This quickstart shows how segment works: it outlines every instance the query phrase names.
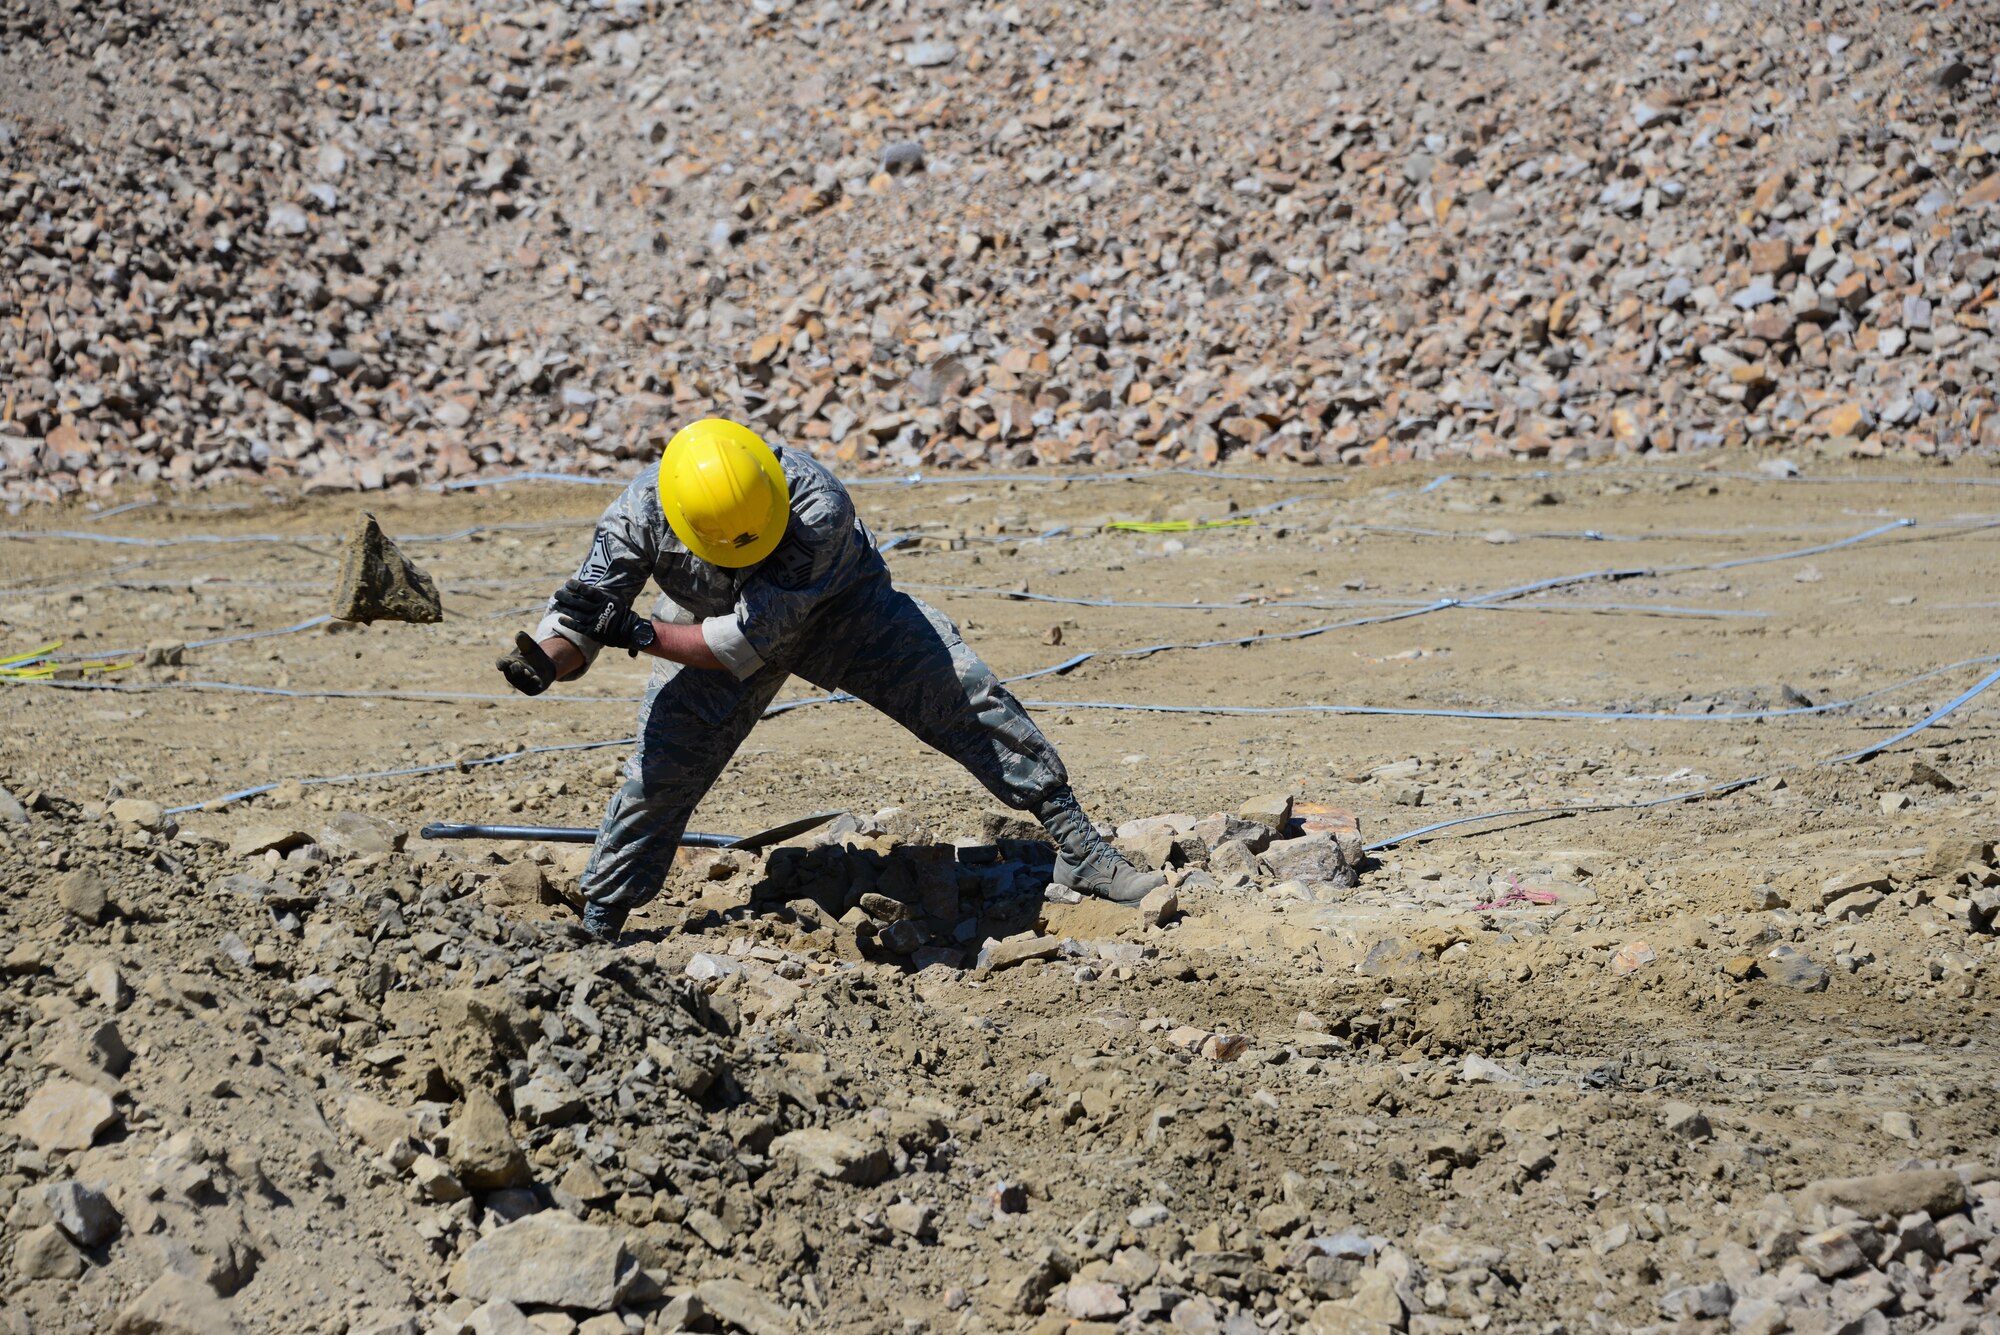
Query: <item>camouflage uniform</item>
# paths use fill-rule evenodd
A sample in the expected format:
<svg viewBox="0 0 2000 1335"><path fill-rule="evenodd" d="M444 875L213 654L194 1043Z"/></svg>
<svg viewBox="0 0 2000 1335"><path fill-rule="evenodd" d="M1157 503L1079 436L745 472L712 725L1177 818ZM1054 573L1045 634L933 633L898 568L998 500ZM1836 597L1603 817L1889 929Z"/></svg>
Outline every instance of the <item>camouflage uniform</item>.
<svg viewBox="0 0 2000 1335"><path fill-rule="evenodd" d="M691 814L790 674L869 703L963 766L1003 803L1023 811L1067 787L1067 775L1054 747L943 614L893 587L885 564L845 489L827 469L797 450L776 450L788 483L791 515L785 536L772 555L754 567L732 570L708 564L691 554L667 525L658 501L656 470L647 469L605 510L577 579L614 593L629 607L650 575L664 591L653 612L660 621L701 625L704 639L728 671L694 669L663 660L654 668L639 714L639 742L602 822L581 887L592 904L632 909L658 894ZM558 621L553 603L535 632L538 640L560 635L583 651L586 670L602 646Z"/></svg>

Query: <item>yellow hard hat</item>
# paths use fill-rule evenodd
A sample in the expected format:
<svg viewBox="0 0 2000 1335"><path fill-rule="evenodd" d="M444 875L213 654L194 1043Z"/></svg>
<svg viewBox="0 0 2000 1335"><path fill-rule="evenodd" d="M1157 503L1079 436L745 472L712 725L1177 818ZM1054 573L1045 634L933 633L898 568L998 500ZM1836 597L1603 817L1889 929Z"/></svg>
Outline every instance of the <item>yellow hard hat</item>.
<svg viewBox="0 0 2000 1335"><path fill-rule="evenodd" d="M714 565L735 569L752 565L767 557L783 537L789 516L789 491L781 466L773 450L752 430L726 419L710 418L690 423L675 433L664 450L659 467L659 500L670 527L695 556Z"/></svg>

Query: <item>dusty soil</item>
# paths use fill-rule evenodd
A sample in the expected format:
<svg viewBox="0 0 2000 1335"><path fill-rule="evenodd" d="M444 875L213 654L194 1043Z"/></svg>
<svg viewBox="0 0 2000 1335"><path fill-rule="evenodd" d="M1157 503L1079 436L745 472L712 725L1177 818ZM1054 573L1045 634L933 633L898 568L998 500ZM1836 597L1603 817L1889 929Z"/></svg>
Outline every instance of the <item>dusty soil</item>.
<svg viewBox="0 0 2000 1335"><path fill-rule="evenodd" d="M136 547L53 537L0 543L0 627L9 653L57 639L96 658L151 644L162 663L80 683L7 684L0 780L29 810L0 834L2 1113L57 1079L105 1090L116 1110L88 1150L41 1149L17 1123L0 1246L25 1249L50 1182L99 1183L124 1220L75 1275L18 1270L1 1308L12 1331L101 1330L164 1270L195 1275L248 1330L501 1329L451 1265L520 1212L544 1204L606 1227L648 1270L616 1328L1058 1330L1073 1318L1203 1330L1616 1329L1742 1310L1790 1273L1807 1283L1773 1302L1795 1329L1847 1329L1857 1278L1820 1277L1792 1254L1834 1215L1805 1189L1818 1179L1928 1166L1959 1169L1973 1242L1933 1258L1885 1249L1855 1272L1895 1291L1868 1311L1900 1330L1991 1320L1999 1129L1991 894L1996 762L1990 695L1867 763L1821 765L1909 726L1992 670L1967 664L1845 709L1749 719L1720 717L1843 701L1990 653L2000 496L1982 472L1800 482L1627 467L1450 478L1399 472L874 486L856 493L900 580L944 608L1004 675L1095 654L1068 672L1019 683L1102 822L1228 811L1275 793L1353 810L1371 843L1459 815L1645 799L1766 775L1699 803L1472 824L1376 851L1354 891L1303 884L1259 865L1234 878L1193 841L1174 847L1181 916L1158 928L1098 905L1042 902L1035 856L967 776L858 704L817 702L766 720L697 816L697 828L738 833L836 805L862 818L804 853L692 858L615 954L568 930L572 849L421 841L429 819L594 824L623 748L562 751L384 779L300 782L623 737L643 675L620 656L544 700L511 697L490 662L580 556L605 491L580 486L370 497L367 504L444 591L442 625L327 629L171 651L166 646L291 626L323 611L356 498L37 512L33 527L147 539L255 538ZM440 1187L423 1174L464 1164L446 1135L488 1091L508 1109L537 1193ZM1477 712L1651 713L1655 719L1217 713L1306 703ZM888 1157L823 1179L788 1135L824 1128ZM1278 634L1445 600L1462 605L1306 637L1121 656L1122 649ZM981 942L1036 930L1062 940L1051 957L980 969ZM354 812L409 833L401 852L350 847L323 829ZM574 1082L580 1107L537 1125L522 1092L537 1071ZM1160 534L1103 529L1109 519L1218 519L1287 501L1247 525ZM1643 571L1466 607L1479 594L1607 568ZM516 1031L467 1018L466 987L519 1007ZM399 1134L366 1139L361 1094L408 1118ZM1906 517L1915 523L1831 551L1716 569L1848 538ZM276 791L163 818L159 812L264 783ZM132 1056L115 1075L96 1027L110 1019ZM892 899L929 944L898 953ZM1731 1290L1711 1312L1682 1291L1721 1280ZM1043 597L1217 606L1116 608Z"/></svg>

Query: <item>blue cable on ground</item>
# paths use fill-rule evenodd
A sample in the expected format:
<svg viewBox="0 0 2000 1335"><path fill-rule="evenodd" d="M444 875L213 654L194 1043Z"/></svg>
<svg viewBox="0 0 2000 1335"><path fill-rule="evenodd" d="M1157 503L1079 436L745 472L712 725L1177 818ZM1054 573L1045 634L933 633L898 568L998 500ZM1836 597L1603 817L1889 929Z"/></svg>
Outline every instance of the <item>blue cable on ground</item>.
<svg viewBox="0 0 2000 1335"><path fill-rule="evenodd" d="M1855 762L1868 759L1926 729L2000 682L2000 669L1990 673L1974 686L1914 725L1882 741L1824 762L1828 764Z"/></svg>
<svg viewBox="0 0 2000 1335"><path fill-rule="evenodd" d="M1176 705L1099 701L1022 701L1034 709L1075 709L1254 716L1304 714L1472 719L1490 721L1575 721L1701 723L1753 722L1829 714L1851 709L1958 670L2000 662L2000 653L1956 661L1848 698L1812 705L1691 715L1653 711L1472 710L1438 708L1313 704L1281 706ZM447 702L507 702L521 699L512 693L387 690L306 690L204 680L137 683L32 679L6 682L13 686L134 693L175 690L207 691L298 699L380 699ZM768 718L812 705L854 702L852 694L839 692L774 702L762 716ZM1066 673L1097 656L1086 651L1054 665L1002 678L1006 685ZM634 704L644 697L544 695L537 702ZM1953 710L1985 688L1977 687L1934 717Z"/></svg>
<svg viewBox="0 0 2000 1335"><path fill-rule="evenodd" d="M1971 658L1934 669L1848 699L1812 705L1688 715L1655 711L1487 710L1325 704L1321 703L1280 706L1185 705L1096 701L1022 701L1025 706L1040 709L1074 709L1261 717L1316 714L1324 715L1447 718L1488 721L1717 722L1755 722L1826 714L1852 708L1961 668L2000 662L2000 654Z"/></svg>
<svg viewBox="0 0 2000 1335"><path fill-rule="evenodd" d="M1467 824L1499 819L1653 807L1724 793L1762 781L1771 775L1759 775L1664 797L1624 803L1600 803L1550 808L1529 808L1453 818L1365 845L1373 853L1430 834ZM636 736L609 740L544 746L473 760L297 780L307 786L438 773L507 762L528 756L599 749L636 743ZM1934 725L1999 682L2000 670L1995 670L1965 692L1912 727L1861 750L1820 762L1823 766L1866 760ZM183 814L268 793L278 787L281 781L235 790L204 802L169 808L168 814ZM1923 675L1932 676L1951 669L1942 668ZM807 702L788 702L794 708Z"/></svg>
<svg viewBox="0 0 2000 1335"><path fill-rule="evenodd" d="M1009 600L1104 608L1216 611L1331 610L1372 606L1403 607L1434 607L1435 600L1389 598L1330 600L1276 600L1260 602L1184 602L1127 600L1049 595L996 587L898 581L898 588L971 596L991 596ZM1768 618L1771 613L1742 609L1691 608L1668 605L1605 603L1538 604L1530 609L1493 606L1476 602L1457 604L1472 610L1517 611L1624 611L1698 617Z"/></svg>
<svg viewBox="0 0 2000 1335"><path fill-rule="evenodd" d="M1770 773L1733 780L1685 792L1631 802L1591 803L1539 808L1525 808L1459 817L1429 825L1365 845L1366 852L1377 852L1434 833L1472 823L1515 818L1570 815L1619 810L1643 809L1728 793L1761 782L1799 766L1792 766ZM1818 762L1822 767L1867 760L1924 731L2000 682L2000 670L1995 670L1965 692L1913 726L1862 749Z"/></svg>
<svg viewBox="0 0 2000 1335"><path fill-rule="evenodd" d="M332 776L319 776L295 780L303 786L308 786L437 773L508 762L525 756L591 750L636 743L636 736L609 740L544 746L470 760ZM235 790L204 802L167 808L164 814L175 815L224 805L273 791L286 780Z"/></svg>
<svg viewBox="0 0 2000 1335"><path fill-rule="evenodd" d="M288 627L232 634L213 638L186 642L183 647L187 649L197 649L301 633L327 624L334 619L329 615L321 614ZM94 649L52 656L55 662L76 658L107 658L142 653L143 647L127 647L113 650Z"/></svg>

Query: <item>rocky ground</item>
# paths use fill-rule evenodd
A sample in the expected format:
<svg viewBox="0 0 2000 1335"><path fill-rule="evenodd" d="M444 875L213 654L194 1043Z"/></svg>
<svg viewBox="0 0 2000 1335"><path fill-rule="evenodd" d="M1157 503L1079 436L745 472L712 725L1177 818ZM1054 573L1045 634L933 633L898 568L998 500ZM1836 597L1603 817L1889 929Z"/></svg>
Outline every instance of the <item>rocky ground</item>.
<svg viewBox="0 0 2000 1335"><path fill-rule="evenodd" d="M691 853L618 949L587 945L573 929L574 848L424 841L425 820L594 822L619 759L625 733L641 675L621 657L539 701L507 695L490 660L580 555L602 492L576 486L372 498L383 527L434 576L447 610L439 625L297 626L324 608L357 502L218 492L102 516L74 501L35 516L54 536L6 541L0 632L10 654L63 638L56 680L8 681L0 786L0 1328L13 1332L1105 1331L1443 1333L1481 1330L1994 1331L2000 1316L2000 1121L1994 1041L1999 765L1987 695L1866 763L1821 763L1895 736L1985 677L1995 550L1985 470L1836 478L1607 468L1446 478L1410 472L859 488L898 579L944 607L1006 675L1085 660L1015 685L1065 751L1085 801L1139 857L1170 869L1174 901L1144 914L1046 896L1047 850L949 764L866 710L788 690L696 820L736 834L834 805L849 817L768 854ZM1756 778L1699 802L1407 832L1462 815L1651 799ZM1250 518L1251 523L1155 533L1112 523ZM1385 713L1229 714L1314 703Z"/></svg>
<svg viewBox="0 0 2000 1335"><path fill-rule="evenodd" d="M614 472L690 415L721 411L857 469L999 465L1677 454L1733 445L1951 457L2000 444L1993 319L2000 209L2000 29L1988 4L1646 4L1018 3L564 0L529 5L3 0L0 30L0 496L19 503L145 482L302 481L319 490L374 489L534 466Z"/></svg>

